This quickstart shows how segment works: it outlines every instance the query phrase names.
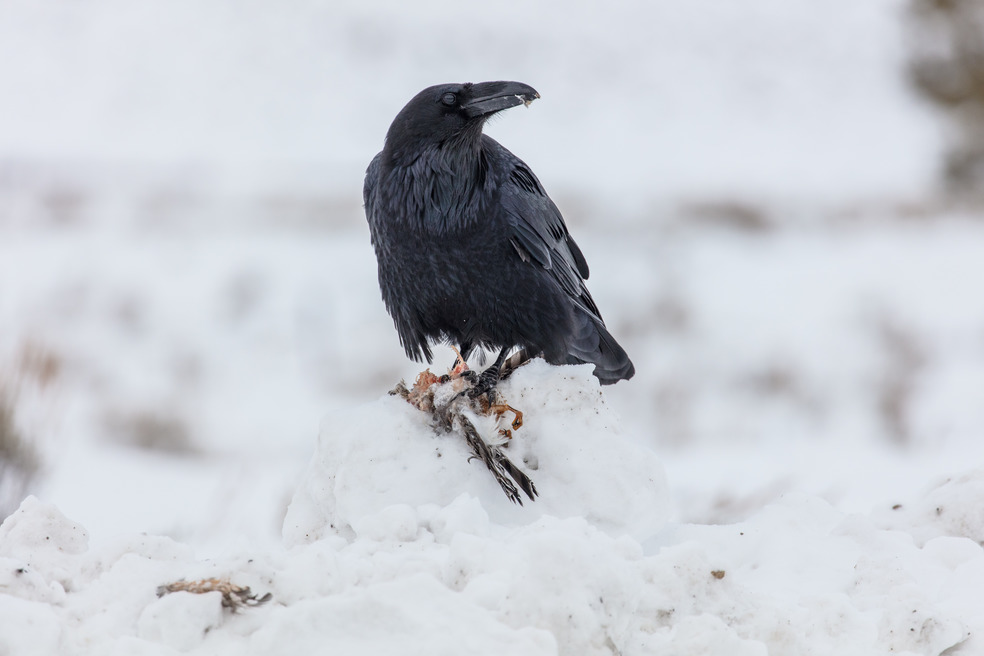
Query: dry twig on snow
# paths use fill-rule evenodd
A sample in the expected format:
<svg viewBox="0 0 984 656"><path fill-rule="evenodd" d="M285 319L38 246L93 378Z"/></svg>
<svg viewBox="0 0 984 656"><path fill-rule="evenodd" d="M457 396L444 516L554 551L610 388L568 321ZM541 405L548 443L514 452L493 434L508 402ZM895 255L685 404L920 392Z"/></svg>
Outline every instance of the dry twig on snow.
<svg viewBox="0 0 984 656"><path fill-rule="evenodd" d="M270 601L272 594L268 593L258 598L249 587L238 586L227 580L211 578L194 581L181 580L168 584L162 585L157 588L157 596L161 597L170 593L183 591L195 594L203 594L215 591L222 593L222 606L234 612L242 608L260 605Z"/></svg>

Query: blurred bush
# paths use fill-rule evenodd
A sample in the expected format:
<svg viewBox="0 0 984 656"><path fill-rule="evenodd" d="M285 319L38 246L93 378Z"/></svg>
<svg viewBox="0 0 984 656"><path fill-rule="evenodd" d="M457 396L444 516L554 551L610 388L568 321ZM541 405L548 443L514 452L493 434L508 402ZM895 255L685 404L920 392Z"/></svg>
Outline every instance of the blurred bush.
<svg viewBox="0 0 984 656"><path fill-rule="evenodd" d="M979 200L984 196L984 81L984 3L979 0L912 0L910 7L910 26L913 37L909 73L911 81L919 92L948 115L952 128L944 169L945 180L950 191Z"/></svg>
<svg viewBox="0 0 984 656"><path fill-rule="evenodd" d="M37 402L42 392L58 377L61 367L60 360L49 350L32 341L28 341L21 344L13 360L0 367L0 521L18 508L25 496L31 493L42 463L34 430L24 430L25 425L37 428L33 415L46 414Z"/></svg>
<svg viewBox="0 0 984 656"><path fill-rule="evenodd" d="M0 388L0 519L4 518L14 511L26 495L39 468L40 461L37 453L15 425L13 402L6 390Z"/></svg>

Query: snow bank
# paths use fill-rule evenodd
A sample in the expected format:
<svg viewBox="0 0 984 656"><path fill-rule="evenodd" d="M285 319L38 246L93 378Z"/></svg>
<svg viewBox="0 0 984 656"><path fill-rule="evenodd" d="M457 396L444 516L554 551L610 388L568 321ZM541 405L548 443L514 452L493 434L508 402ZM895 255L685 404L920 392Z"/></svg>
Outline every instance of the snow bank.
<svg viewBox="0 0 984 656"><path fill-rule="evenodd" d="M977 469L958 476L949 478L929 490L920 500L910 504L897 504L891 509L873 515L880 526L910 532L921 547L936 538L945 537L965 537L980 545L984 545L984 469Z"/></svg>
<svg viewBox="0 0 984 656"><path fill-rule="evenodd" d="M480 461L468 462L473 453L460 434L436 431L427 415L395 396L325 419L315 455L288 510L283 536L289 545L313 541L329 533L379 535L380 527L405 522L409 531L417 518L434 515L434 506L445 507L464 493L481 499L482 509L493 523L511 527L529 524L546 515L560 517L583 516L594 526L614 536L628 534L641 541L653 535L670 515L663 469L651 450L640 446L622 433L618 418L609 408L589 366L554 368L541 360L528 363L500 387L503 400L524 413L524 423L505 449L506 455L532 478L540 494L536 501L519 507L508 500ZM487 423L479 428L487 436L495 434L494 427Z"/></svg>
<svg viewBox="0 0 984 656"><path fill-rule="evenodd" d="M0 527L0 654L296 654L301 653L607 655L614 654L845 655L979 653L982 630L979 592L984 586L980 472L955 478L889 517L848 515L811 496L788 496L737 525L666 524L667 496L657 458L623 433L586 367L556 368L536 363L519 370L502 389L508 401L526 413L527 422L506 450L536 481L542 496L522 507L510 504L484 468L467 460L468 450L453 434L436 434L418 411L399 399L386 398L326 421L314 457L291 506L284 530L289 548L229 554L206 561L172 539L140 535L91 548L85 530L51 505L29 498ZM270 602L233 613L223 608L220 592L156 594L158 585L216 577L273 597Z"/></svg>

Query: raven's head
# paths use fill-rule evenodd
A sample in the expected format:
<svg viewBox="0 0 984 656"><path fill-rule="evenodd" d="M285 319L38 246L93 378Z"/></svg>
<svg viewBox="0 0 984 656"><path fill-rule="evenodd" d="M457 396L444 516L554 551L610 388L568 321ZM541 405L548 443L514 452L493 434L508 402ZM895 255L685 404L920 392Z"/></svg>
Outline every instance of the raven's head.
<svg viewBox="0 0 984 656"><path fill-rule="evenodd" d="M451 140L455 141L473 139L477 142L484 122L492 115L502 110L522 104L528 105L540 96L536 90L525 84L509 81L437 85L425 89L416 95L400 112L394 120L387 134L386 145L392 154L412 153L428 146L441 144Z"/></svg>

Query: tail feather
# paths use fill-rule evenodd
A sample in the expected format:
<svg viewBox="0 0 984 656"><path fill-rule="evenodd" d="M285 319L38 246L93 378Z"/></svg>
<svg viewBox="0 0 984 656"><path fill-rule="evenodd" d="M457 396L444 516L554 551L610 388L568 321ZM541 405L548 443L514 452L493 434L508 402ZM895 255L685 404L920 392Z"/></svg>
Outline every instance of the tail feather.
<svg viewBox="0 0 984 656"><path fill-rule="evenodd" d="M570 364L590 363L595 365L594 374L603 386L631 378L635 374L634 366L625 351L617 342L600 319L585 312L580 311L575 313L575 330L567 342L567 352L563 363Z"/></svg>

